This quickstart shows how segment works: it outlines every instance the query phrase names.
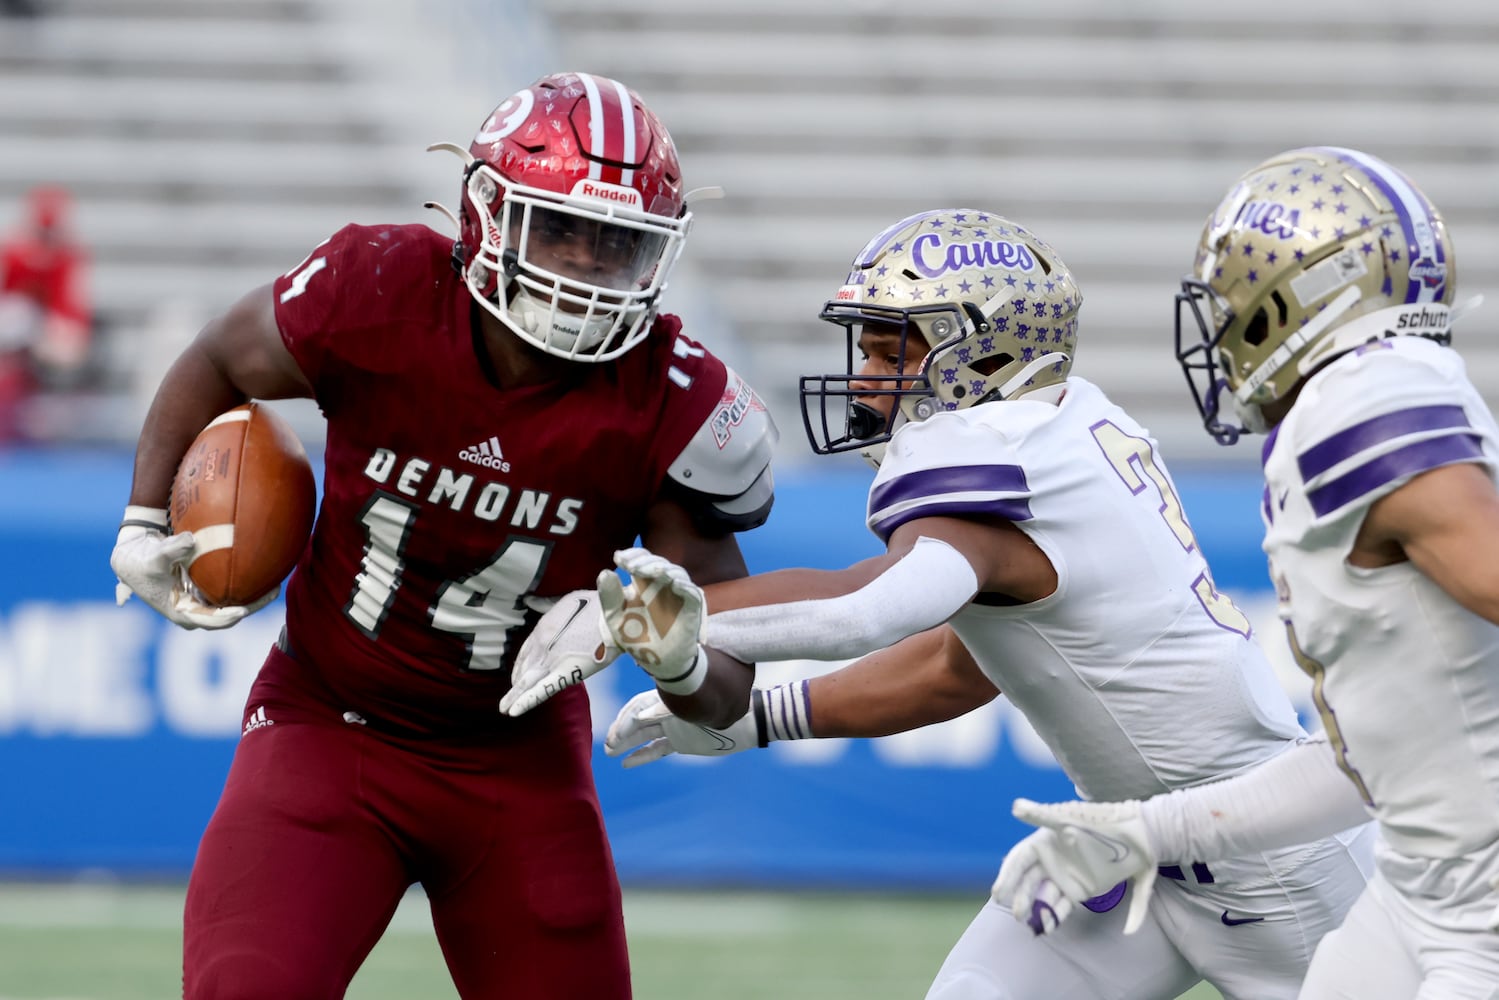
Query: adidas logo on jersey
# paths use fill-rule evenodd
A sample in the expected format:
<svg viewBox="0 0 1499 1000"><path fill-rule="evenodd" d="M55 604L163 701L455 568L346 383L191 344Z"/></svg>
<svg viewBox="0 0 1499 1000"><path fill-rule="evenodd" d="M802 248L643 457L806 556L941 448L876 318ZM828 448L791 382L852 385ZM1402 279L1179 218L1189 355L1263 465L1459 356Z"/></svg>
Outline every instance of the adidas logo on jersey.
<svg viewBox="0 0 1499 1000"><path fill-rule="evenodd" d="M488 440L464 449L459 452L459 459L504 472L510 472L510 463L503 459L501 448L497 437L492 436Z"/></svg>
<svg viewBox="0 0 1499 1000"><path fill-rule="evenodd" d="M253 730L274 725L274 721L267 718L264 706L259 706L250 715L247 719L244 725L242 735L246 735Z"/></svg>

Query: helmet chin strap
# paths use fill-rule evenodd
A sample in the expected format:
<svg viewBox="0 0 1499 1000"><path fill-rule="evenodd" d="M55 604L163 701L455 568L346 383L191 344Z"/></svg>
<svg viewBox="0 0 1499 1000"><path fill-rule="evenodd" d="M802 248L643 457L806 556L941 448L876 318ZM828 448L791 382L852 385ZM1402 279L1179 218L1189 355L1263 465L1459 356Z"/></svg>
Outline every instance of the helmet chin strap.
<svg viewBox="0 0 1499 1000"><path fill-rule="evenodd" d="M1242 431L1254 434L1263 434L1268 432L1268 424L1259 405L1243 402L1235 396L1232 400L1234 411L1240 422Z"/></svg>
<svg viewBox="0 0 1499 1000"><path fill-rule="evenodd" d="M614 321L606 316L573 316L552 306L542 307L527 288L517 287L509 297L509 315L531 335L554 347L563 347L569 357L586 355L597 347L608 336ZM575 320L573 330L558 324L559 318L564 323Z"/></svg>
<svg viewBox="0 0 1499 1000"><path fill-rule="evenodd" d="M878 470L885 454L889 439L894 435L897 430L910 421L901 407L897 405L892 412L889 422L888 434L883 439L860 450L859 455L873 468Z"/></svg>

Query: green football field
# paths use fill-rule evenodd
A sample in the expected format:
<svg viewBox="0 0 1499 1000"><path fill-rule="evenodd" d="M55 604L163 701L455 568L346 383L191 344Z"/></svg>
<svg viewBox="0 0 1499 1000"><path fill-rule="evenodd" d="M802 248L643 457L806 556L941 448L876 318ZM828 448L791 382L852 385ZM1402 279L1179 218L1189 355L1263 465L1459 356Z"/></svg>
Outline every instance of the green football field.
<svg viewBox="0 0 1499 1000"><path fill-rule="evenodd" d="M636 996L642 1000L710 997L720 1000L872 1000L876 998L922 998L933 974L979 904L979 900L947 896L630 891L626 895L626 919L631 941ZM180 995L181 886L0 883L0 1000L160 1000ZM413 894L403 903L391 927L360 972L348 994L352 1000L454 1000L421 895ZM1203 986L1186 995L1191 1000L1217 1000L1217 992Z"/></svg>

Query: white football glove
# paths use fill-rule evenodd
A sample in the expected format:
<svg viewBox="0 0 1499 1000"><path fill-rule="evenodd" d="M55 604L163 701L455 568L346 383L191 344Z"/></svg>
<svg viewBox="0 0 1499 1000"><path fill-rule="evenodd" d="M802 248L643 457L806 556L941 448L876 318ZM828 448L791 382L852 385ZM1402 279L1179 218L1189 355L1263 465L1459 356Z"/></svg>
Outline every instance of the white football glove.
<svg viewBox="0 0 1499 1000"><path fill-rule="evenodd" d="M614 642L656 680L657 687L670 694L689 695L699 688L707 672L707 656L699 642L705 611L703 594L681 567L641 547L615 552L615 564L630 574L632 580L626 587L613 572L603 571L597 580L604 625Z"/></svg>
<svg viewBox="0 0 1499 1000"><path fill-rule="evenodd" d="M1105 894L1122 882L1130 883L1130 900L1124 932L1131 935L1144 923L1157 874L1158 859L1148 837L1139 801L1093 803L1077 801L1042 805L1022 798L1015 801L1012 812L1017 818L1042 828L1019 842L1006 856L990 894L998 904L1009 906L1014 917L1040 934L1055 927L1071 913L1073 906Z"/></svg>
<svg viewBox="0 0 1499 1000"><path fill-rule="evenodd" d="M632 768L655 761L674 753L698 756L722 756L767 744L755 721L755 713L749 712L724 730L709 728L685 721L673 715L663 702L659 693L653 689L637 695L623 706L606 734L605 749L609 757L629 753L622 762L624 769Z"/></svg>
<svg viewBox="0 0 1499 1000"><path fill-rule="evenodd" d="M609 665L621 654L604 627L597 590L577 590L557 600L527 597L526 604L534 610L545 612L519 650L512 671L512 687L499 702L499 711L513 717L522 715L566 688L582 682Z"/></svg>
<svg viewBox="0 0 1499 1000"><path fill-rule="evenodd" d="M229 627L273 601L279 595L279 586L250 604L241 606L214 606L206 603L188 576L187 569L194 553L194 538L188 531L166 536L167 510L132 505L127 507L109 562L117 577L116 594L117 605L123 605L132 593L176 625L186 629L220 629Z"/></svg>

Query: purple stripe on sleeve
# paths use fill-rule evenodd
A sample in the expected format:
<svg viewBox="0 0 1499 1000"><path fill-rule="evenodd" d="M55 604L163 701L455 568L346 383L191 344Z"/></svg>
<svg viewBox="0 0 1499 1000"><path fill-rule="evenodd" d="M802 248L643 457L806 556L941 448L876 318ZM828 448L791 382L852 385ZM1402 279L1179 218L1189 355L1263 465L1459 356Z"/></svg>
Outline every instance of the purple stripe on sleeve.
<svg viewBox="0 0 1499 1000"><path fill-rule="evenodd" d="M1434 405L1396 411L1369 419L1337 433L1301 453L1297 460L1300 473L1304 481L1309 481L1341 462L1367 449L1394 438L1410 434L1449 428L1465 428L1470 426L1463 407L1455 405Z"/></svg>
<svg viewBox="0 0 1499 1000"><path fill-rule="evenodd" d="M1316 516L1323 516L1399 478L1410 476L1446 465L1481 459L1483 454L1478 437L1473 434L1457 434L1421 441L1381 456L1307 494Z"/></svg>
<svg viewBox="0 0 1499 1000"><path fill-rule="evenodd" d="M958 492L986 492L1029 493L1023 469L1018 465L987 465L955 466L916 471L893 479L877 487L870 496L869 509L872 514L890 506L913 500Z"/></svg>
<svg viewBox="0 0 1499 1000"><path fill-rule="evenodd" d="M1014 522L1029 520L1032 516L1027 499L992 498L985 500L960 501L956 500L936 501L909 508L876 523L871 527L881 540L887 542L892 534L902 525L916 519L939 516L956 516L960 517L981 515L992 516Z"/></svg>

